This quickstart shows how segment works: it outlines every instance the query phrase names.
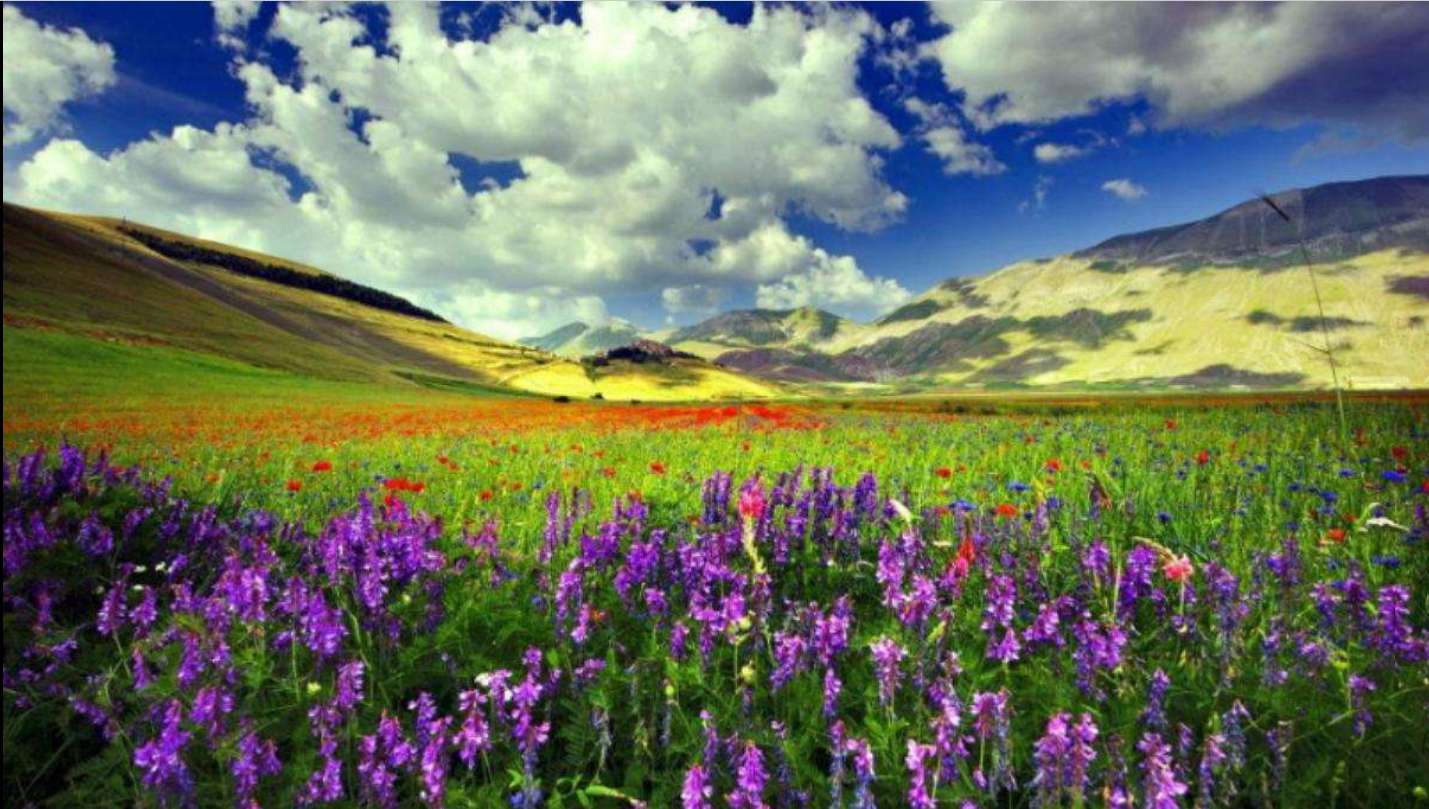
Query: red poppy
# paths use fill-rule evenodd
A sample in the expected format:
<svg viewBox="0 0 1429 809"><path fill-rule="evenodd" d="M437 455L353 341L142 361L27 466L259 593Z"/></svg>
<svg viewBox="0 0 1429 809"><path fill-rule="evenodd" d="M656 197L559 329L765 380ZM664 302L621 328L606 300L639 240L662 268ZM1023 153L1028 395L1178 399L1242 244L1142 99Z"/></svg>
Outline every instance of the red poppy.
<svg viewBox="0 0 1429 809"><path fill-rule="evenodd" d="M666 472L666 468L664 464L659 462L652 462L649 466L651 473L658 475L664 475Z"/></svg>
<svg viewBox="0 0 1429 809"><path fill-rule="evenodd" d="M939 467L935 470L935 474L940 478L947 479L952 476L952 469L948 467Z"/></svg>
<svg viewBox="0 0 1429 809"><path fill-rule="evenodd" d="M1327 530L1327 539L1338 544L1344 542L1347 535L1345 529L1335 528Z"/></svg>
<svg viewBox="0 0 1429 809"><path fill-rule="evenodd" d="M997 516L1003 518L1013 518L1019 516L1020 512L1018 508L1012 504L1008 503L1002 503L997 506L995 510Z"/></svg>
<svg viewBox="0 0 1429 809"><path fill-rule="evenodd" d="M1167 419L1165 422L1165 429L1168 431L1174 431L1177 427L1177 421L1174 419Z"/></svg>
<svg viewBox="0 0 1429 809"><path fill-rule="evenodd" d="M318 473L332 471L333 466L330 460L319 460L312 465L312 472Z"/></svg>
<svg viewBox="0 0 1429 809"><path fill-rule="evenodd" d="M301 491L303 485L301 480L291 479L286 482L286 489L291 492L297 492Z"/></svg>
<svg viewBox="0 0 1429 809"><path fill-rule="evenodd" d="M382 484L389 492L404 491L419 493L423 492L426 485L422 482L415 482L403 477L385 479Z"/></svg>
<svg viewBox="0 0 1429 809"><path fill-rule="evenodd" d="M1196 464L1203 466L1209 463L1210 459L1210 455L1208 451L1203 449L1196 454L1195 458Z"/></svg>
<svg viewBox="0 0 1429 809"><path fill-rule="evenodd" d="M616 472L615 468L607 466L602 468L600 472L604 477L608 478L612 478L615 476Z"/></svg>
<svg viewBox="0 0 1429 809"><path fill-rule="evenodd" d="M494 494L490 489L484 489L479 493L479 497L481 501L485 502L489 501L493 498Z"/></svg>
<svg viewBox="0 0 1429 809"><path fill-rule="evenodd" d="M1059 459L1054 457L1048 460L1045 465L1047 471L1055 473L1061 471L1062 467L1062 463Z"/></svg>
<svg viewBox="0 0 1429 809"><path fill-rule="evenodd" d="M1403 446L1396 446L1391 449L1392 456L1397 460L1402 461L1408 457L1408 449Z"/></svg>

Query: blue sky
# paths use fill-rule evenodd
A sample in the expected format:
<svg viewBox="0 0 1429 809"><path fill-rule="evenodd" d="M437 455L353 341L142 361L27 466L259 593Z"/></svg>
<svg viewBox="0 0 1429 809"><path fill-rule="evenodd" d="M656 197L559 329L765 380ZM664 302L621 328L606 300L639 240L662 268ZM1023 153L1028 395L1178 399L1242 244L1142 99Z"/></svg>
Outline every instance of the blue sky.
<svg viewBox="0 0 1429 809"><path fill-rule="evenodd" d="M1426 54L1395 39L1416 30L1429 42L1429 16L1402 6L1393 24L1366 25L1347 5L1289 12L1231 8L1190 20L1172 8L1143 8L1111 45L1096 39L1123 20L1093 19L1079 60L1047 58L1068 21L1026 12L1015 18L897 3L819 10L765 9L768 33L749 31L753 7L729 4L688 11L678 26L673 8L649 6L600 24L641 33L623 61L556 47L512 75L488 65L428 67L391 41L392 14L380 7L302 15L267 4L253 14L236 6L227 29L208 4L21 4L6 5L6 200L124 215L296 257L410 295L479 330L510 336L580 318L624 317L647 327L689 322L720 308L806 302L858 317L873 317L949 276L987 272L1009 262L1079 249L1116 234L1201 218L1263 191L1388 174L1429 173L1426 79L1371 54L1391 53L1409 67ZM577 5L529 13L491 6L446 5L423 33L451 55L466 40L521 60L540 46L520 38L546 25L577 34L597 24ZM688 145L739 114L741 99L711 99L731 106L690 132L677 129L700 102L660 75L661 58L677 73L714 65L718 88L755 81L760 96L807 105L807 122L779 110L712 135L738 149ZM1324 37L1342 48L1219 70L1216 51L1192 53L1176 31L1187 27L1211 42L1233 11L1288 42ZM397 127L391 157L405 139L446 154L459 194L441 184L384 199L394 180L367 166L383 159L383 142L366 128L375 119ZM279 99L322 86L346 131L319 135L283 120ZM554 97L552 110L590 105L578 119L523 120L522 83L529 78ZM14 42L72 72L69 86L46 88L12 54ZM990 160L978 171L929 150L932 129L949 133ZM671 213L713 192L731 196L748 221ZM607 107L596 74L617 87L660 81L661 109L632 96ZM760 57L761 74L744 75L736 53L746 35L759 51L791 48L787 62ZM465 84L490 117L441 103L446 88ZM399 94L372 82L384 65L414 71ZM1072 147L1076 155L1053 163L1036 158L1038 144ZM347 67L332 43L354 52L372 47L363 67ZM754 173L729 164L743 152L770 165ZM1103 188L1118 179L1142 195L1126 199ZM305 215L314 223L282 236L272 231ZM198 178L177 175L186 160L210 167ZM249 192L271 181L282 186L271 200ZM808 59L826 40L841 43L828 58ZM862 101L879 121L847 112ZM849 76L841 96L820 91ZM331 38L339 23L360 36ZM1225 85L1227 102L1202 90ZM724 176L736 191L708 186Z"/></svg>

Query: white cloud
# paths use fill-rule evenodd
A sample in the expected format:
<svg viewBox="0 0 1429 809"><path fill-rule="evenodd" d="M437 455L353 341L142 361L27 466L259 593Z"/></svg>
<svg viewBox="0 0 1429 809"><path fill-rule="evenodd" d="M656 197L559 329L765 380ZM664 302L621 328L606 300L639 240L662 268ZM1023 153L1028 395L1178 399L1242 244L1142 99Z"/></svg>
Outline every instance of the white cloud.
<svg viewBox="0 0 1429 809"><path fill-rule="evenodd" d="M1101 189L1125 201L1136 201L1146 196L1148 192L1145 187L1126 178L1111 179L1102 184Z"/></svg>
<svg viewBox="0 0 1429 809"><path fill-rule="evenodd" d="M811 306L832 311L845 316L864 318L878 315L895 308L911 298L911 294L895 280L881 277L870 277L861 270L854 259L848 256L832 257L819 248L808 253L808 266L800 272L783 276L775 282L758 286L756 293L756 303L760 308L783 309Z"/></svg>
<svg viewBox="0 0 1429 809"><path fill-rule="evenodd" d="M1089 148L1068 144L1050 142L1038 143L1034 148L1034 157L1040 163L1048 164L1061 162L1084 156L1090 152Z"/></svg>
<svg viewBox="0 0 1429 809"><path fill-rule="evenodd" d="M952 3L935 6L935 15L953 30L924 47L923 54L938 61L948 88L966 92L965 112L982 128L1008 123L1036 123L1092 113L1106 103L1144 98L1152 108L1153 122L1165 126L1258 123L1284 125L1313 121L1370 125L1406 139L1429 136L1429 6L1411 3L1182 4L1178 3L1090 4Z"/></svg>
<svg viewBox="0 0 1429 809"><path fill-rule="evenodd" d="M1037 212L1045 209L1047 198L1054 181L1050 176L1043 175L1038 177L1033 189L1032 194L1029 198L1020 202L1018 208L1021 213Z"/></svg>
<svg viewBox="0 0 1429 809"><path fill-rule="evenodd" d="M715 314L728 298L727 290L702 284L693 284L684 286L668 287L661 291L662 304L668 316L666 322L672 322L677 318L690 316L705 317Z"/></svg>
<svg viewBox="0 0 1429 809"><path fill-rule="evenodd" d="M246 32L261 10L261 4L255 0L211 0L214 15L215 37L219 44L232 50L241 51L246 48Z"/></svg>
<svg viewBox="0 0 1429 809"><path fill-rule="evenodd" d="M68 210L110 213L297 259L409 296L475 329L511 338L591 315L603 294L700 285L756 284L810 269L814 253L836 260L788 231L783 218L795 210L849 230L873 230L901 217L908 200L881 178L882 152L900 146L900 135L865 99L857 86L858 61L879 29L865 13L839 9L756 8L748 25L733 25L708 8L594 4L582 8L581 23L548 24L535 14L513 14L485 41L448 39L430 4L390 5L384 38L341 5L281 6L267 35L295 48L298 75L283 79L257 55L234 62L252 112L250 119L205 130L182 126L102 155L73 140L54 140L7 177L6 198ZM456 158L519 164L520 174L504 186L464 187ZM228 7L214 11L220 33L249 25L248 12ZM709 217L713 194L723 200L719 217Z"/></svg>
<svg viewBox="0 0 1429 809"><path fill-rule="evenodd" d="M999 161L990 147L971 141L953 111L945 105L928 103L917 97L911 97L905 100L904 105L921 122L916 131L925 144L925 149L942 160L944 173L948 175L968 174L976 176L984 176L1002 173L1007 167Z"/></svg>
<svg viewBox="0 0 1429 809"><path fill-rule="evenodd" d="M115 83L114 50L107 44L95 41L80 30L59 28L40 24L24 16L19 9L8 4L3 6L3 143L7 146L24 143L61 127L63 108L69 102L96 95Z"/></svg>

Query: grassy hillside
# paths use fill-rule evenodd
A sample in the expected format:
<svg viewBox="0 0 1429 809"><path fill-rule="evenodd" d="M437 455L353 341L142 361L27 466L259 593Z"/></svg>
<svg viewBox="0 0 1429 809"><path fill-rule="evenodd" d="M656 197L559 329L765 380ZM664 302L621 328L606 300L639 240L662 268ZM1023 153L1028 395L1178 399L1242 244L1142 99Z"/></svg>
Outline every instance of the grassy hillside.
<svg viewBox="0 0 1429 809"><path fill-rule="evenodd" d="M262 370L332 381L373 382L402 387L418 384L450 391L502 389L546 395L612 399L681 400L772 396L777 388L709 365L677 372L640 368L594 369L538 350L506 343L444 322L426 319L236 272L216 265L165 257L128 233L133 230L171 242L188 242L205 251L229 251L228 247L115 220L43 212L4 205L4 315L8 334L33 331L60 332L92 342L120 343L145 349L167 348L214 357ZM322 274L314 268L247 251L231 250L235 256L304 273ZM38 345L26 361L38 364L35 374L63 374Z"/></svg>
<svg viewBox="0 0 1429 809"><path fill-rule="evenodd" d="M913 302L923 316L887 320L838 349L906 369L920 368L930 381L946 383L1096 384L1100 383L1286 387L1329 385L1329 369L1316 348L1323 345L1312 288L1304 268L1292 265L1274 269L1238 266L1198 267L1122 265L1067 257L1015 264L981 279L961 279L932 290ZM1316 268L1344 382L1358 388L1429 386L1429 255L1386 249Z"/></svg>

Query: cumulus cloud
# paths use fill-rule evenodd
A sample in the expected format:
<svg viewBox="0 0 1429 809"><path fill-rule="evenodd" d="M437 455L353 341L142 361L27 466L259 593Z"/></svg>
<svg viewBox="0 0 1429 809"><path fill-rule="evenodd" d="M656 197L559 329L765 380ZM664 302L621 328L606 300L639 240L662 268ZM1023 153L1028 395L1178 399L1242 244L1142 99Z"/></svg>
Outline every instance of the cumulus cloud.
<svg viewBox="0 0 1429 809"><path fill-rule="evenodd" d="M728 298L727 290L702 284L694 284L685 286L669 287L662 290L661 300L668 317L666 322L673 322L676 318L689 317L705 317L715 314Z"/></svg>
<svg viewBox="0 0 1429 809"><path fill-rule="evenodd" d="M1148 192L1145 187L1126 178L1118 178L1106 181L1101 185L1101 189L1125 201L1136 201L1146 196Z"/></svg>
<svg viewBox="0 0 1429 809"><path fill-rule="evenodd" d="M926 150L942 160L944 173L948 175L967 174L977 176L984 176L1002 173L1007 167L999 161L990 147L970 140L954 112L946 105L928 103L917 97L905 99L904 106L921 122L915 131L924 142Z"/></svg>
<svg viewBox="0 0 1429 809"><path fill-rule="evenodd" d="M1106 103L1144 99L1152 107L1152 123L1164 126L1292 125L1312 121L1368 127L1405 140L1429 136L1429 5L1410 3L1181 4L1177 3L1091 4L950 3L937 6L934 14L952 30L923 49L924 55L939 62L947 87L966 94L965 111L982 128L1009 123L1030 124L1089 114Z"/></svg>
<svg viewBox="0 0 1429 809"><path fill-rule="evenodd" d="M1048 164L1061 162L1077 158L1088 154L1090 149L1072 144L1045 142L1037 144L1034 148L1034 157L1040 163Z"/></svg>
<svg viewBox="0 0 1429 809"><path fill-rule="evenodd" d="M261 4L255 0L212 0L211 4L214 12L215 38L220 45L233 50L240 51L246 48L246 32L261 10Z"/></svg>
<svg viewBox="0 0 1429 809"><path fill-rule="evenodd" d="M64 106L70 102L98 94L115 83L114 52L111 46L94 40L78 29L64 29L40 24L28 18L16 7L3 5L3 143L7 146L21 144L61 127Z"/></svg>
<svg viewBox="0 0 1429 809"><path fill-rule="evenodd" d="M111 213L294 258L409 296L477 329L512 338L574 319L572 307L593 309L605 294L685 286L765 283L810 269L812 246L789 234L784 218L793 210L848 230L877 230L902 216L908 200L881 177L882 153L902 144L898 132L865 100L856 83L859 58L880 29L866 13L842 9L756 8L748 25L731 24L709 8L591 3L579 20L553 24L534 14L506 14L501 28L484 40L452 40L429 4L395 4L383 10L386 26L371 26L341 5L280 6L266 35L293 47L297 70L280 74L257 55L235 61L235 75L244 86L251 117L206 130L183 126L101 155L74 140L54 140L17 169L6 198L70 210ZM511 181L471 188L457 167L498 163L520 167ZM247 29L250 10L214 9L219 33Z"/></svg>
<svg viewBox="0 0 1429 809"><path fill-rule="evenodd" d="M911 294L895 280L881 277L870 277L861 270L854 259L848 256L832 256L817 248L810 251L808 267L800 272L786 275L771 284L761 284L756 291L756 303L760 308L783 309L811 306L852 317L869 317L878 315L897 307L911 298Z"/></svg>

